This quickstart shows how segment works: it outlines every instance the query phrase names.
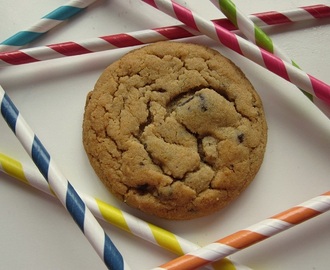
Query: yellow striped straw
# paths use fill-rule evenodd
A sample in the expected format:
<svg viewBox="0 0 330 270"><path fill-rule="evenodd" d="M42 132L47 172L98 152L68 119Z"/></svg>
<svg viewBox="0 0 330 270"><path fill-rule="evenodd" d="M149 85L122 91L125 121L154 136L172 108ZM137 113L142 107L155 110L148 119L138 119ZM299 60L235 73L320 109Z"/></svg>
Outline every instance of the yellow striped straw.
<svg viewBox="0 0 330 270"><path fill-rule="evenodd" d="M82 193L78 192L81 197L94 216L107 222L127 232L143 239L172 252L180 256L200 248L200 246L157 226L153 225L123 211L105 202ZM0 170L9 175L17 179L50 195L54 196L54 195L47 182L36 168L25 165L11 157L0 153ZM251 268L225 258L205 267L206 269L225 270L251 270Z"/></svg>

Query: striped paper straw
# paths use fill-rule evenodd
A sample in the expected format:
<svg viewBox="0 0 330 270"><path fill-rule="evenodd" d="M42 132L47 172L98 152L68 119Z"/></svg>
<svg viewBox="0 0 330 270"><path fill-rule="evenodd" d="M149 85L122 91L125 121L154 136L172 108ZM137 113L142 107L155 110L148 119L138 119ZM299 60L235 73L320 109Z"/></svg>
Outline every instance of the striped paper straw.
<svg viewBox="0 0 330 270"><path fill-rule="evenodd" d="M43 176L47 181L58 198L71 215L76 223L109 269L123 270L130 269L117 249L80 197L74 188L61 172L39 139L32 130L22 116L14 104L0 85L0 107L2 116L32 159Z"/></svg>
<svg viewBox="0 0 330 270"><path fill-rule="evenodd" d="M305 6L290 10L286 11L272 11L260 13L256 13L254 14L257 18L252 21L259 26L273 25L278 24L278 22L284 23L285 21L290 22L295 22L305 20L322 18L327 17L330 11L330 7L326 5L312 5L308 6ZM262 17L258 16L262 14Z"/></svg>
<svg viewBox="0 0 330 270"><path fill-rule="evenodd" d="M195 35L200 35L200 33L183 25L170 26L133 32L112 35L90 39L79 42L68 42L20 50L4 53L0 53L0 67L24 64L65 57L90 53L118 48L140 45L158 41L169 40L191 37ZM303 20L330 17L330 9L323 5L316 5L280 12L271 11L249 16L250 19L260 26L284 24ZM238 29L227 19L220 19L212 21L220 25L225 28L232 31ZM318 16L313 16L305 10L313 11L313 14L318 14Z"/></svg>
<svg viewBox="0 0 330 270"><path fill-rule="evenodd" d="M233 24L237 26L244 35L251 41L255 44L264 49L272 53L280 58L285 61L299 68L299 67L294 61L289 58L287 54L278 47L268 35L251 20L230 0L211 0L215 6L217 6ZM313 96L301 89L304 94L313 102Z"/></svg>
<svg viewBox="0 0 330 270"><path fill-rule="evenodd" d="M172 252L178 255L182 255L200 248L201 247L166 230L146 222L123 211L105 202L85 194L78 192L83 200L92 213L98 218L108 222L125 231ZM39 172L39 171L4 154L0 153L0 170L13 177L49 195L55 196L48 184ZM206 267L209 269L222 270L249 270L250 268L228 259L223 259L210 265Z"/></svg>
<svg viewBox="0 0 330 270"><path fill-rule="evenodd" d="M64 5L57 8L43 17L36 23L31 26L26 30L20 31L4 41L0 43L0 52L16 50L23 46L24 46L38 38L47 32L61 23L85 9L85 8L97 0L73 0Z"/></svg>
<svg viewBox="0 0 330 270"><path fill-rule="evenodd" d="M329 210L330 210L330 191L323 194L303 203L262 221L243 230L241 230L217 241L205 246L202 248L173 260L157 268L153 270L185 270L198 268L213 261L235 253L241 250L268 238L316 216Z"/></svg>
<svg viewBox="0 0 330 270"><path fill-rule="evenodd" d="M223 45L241 55L288 81L294 84L300 88L328 103L330 103L330 86L292 65L275 56L267 51L251 43L220 26L215 24L211 21L205 19L196 13L170 0L143 0L143 1L186 24L188 26L202 33L219 42Z"/></svg>

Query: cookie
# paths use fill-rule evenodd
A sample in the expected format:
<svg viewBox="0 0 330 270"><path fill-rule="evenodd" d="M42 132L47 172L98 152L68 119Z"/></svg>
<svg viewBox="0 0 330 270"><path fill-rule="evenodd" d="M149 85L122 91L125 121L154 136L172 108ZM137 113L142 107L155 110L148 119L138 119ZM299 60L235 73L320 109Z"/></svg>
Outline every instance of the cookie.
<svg viewBox="0 0 330 270"><path fill-rule="evenodd" d="M216 51L201 45L173 42L160 42L131 51L106 68L87 97L83 123L83 144L91 164L99 178L116 197L133 207L162 218L177 220L192 219L210 214L226 206L242 192L254 178L262 163L267 139L267 126L261 100L251 84L240 70L229 60Z"/></svg>

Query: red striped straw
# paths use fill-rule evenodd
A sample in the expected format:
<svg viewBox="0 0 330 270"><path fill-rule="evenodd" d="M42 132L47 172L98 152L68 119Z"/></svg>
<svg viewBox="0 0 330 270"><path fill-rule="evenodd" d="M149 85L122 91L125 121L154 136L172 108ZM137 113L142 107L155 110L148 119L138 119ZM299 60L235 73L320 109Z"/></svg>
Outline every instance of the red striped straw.
<svg viewBox="0 0 330 270"><path fill-rule="evenodd" d="M173 1L167 0L142 0L150 5L179 20L188 26L198 31L219 42L223 45L230 49L254 62L286 80L294 84L298 87L328 103L330 103L330 85L323 82L292 65L286 62L263 49L244 39L220 26L215 24L211 21L205 19L196 13L180 5Z"/></svg>
<svg viewBox="0 0 330 270"><path fill-rule="evenodd" d="M254 23L259 26L263 26L262 21L267 25L279 24L278 22L284 23L285 21L289 23L290 22L296 22L302 20L315 19L327 17L330 11L330 7L326 5L313 5L300 7L298 9L290 10L284 12L270 11L267 15L267 12L260 13L256 13L253 15L262 20L260 21L254 20ZM262 14L262 17L258 16Z"/></svg>
<svg viewBox="0 0 330 270"><path fill-rule="evenodd" d="M153 42L164 40L170 40L191 37L195 35L200 35L200 33L183 25L169 26L133 32L105 36L86 40L78 42L67 42L25 49L4 53L0 53L0 67L25 64L53 59L64 57L72 56L119 48L147 44ZM261 27L273 25L284 24L306 20L325 18L330 16L330 8L324 5L313 5L279 12L275 11L271 11L250 15L249 18L257 25ZM227 19L219 19L212 22L219 25L231 31L238 29Z"/></svg>
<svg viewBox="0 0 330 270"><path fill-rule="evenodd" d="M320 214L330 210L330 191L325 193L312 199L273 216L247 228L239 231L205 246L200 249L177 258L152 270L187 270L197 268L230 255L288 229Z"/></svg>

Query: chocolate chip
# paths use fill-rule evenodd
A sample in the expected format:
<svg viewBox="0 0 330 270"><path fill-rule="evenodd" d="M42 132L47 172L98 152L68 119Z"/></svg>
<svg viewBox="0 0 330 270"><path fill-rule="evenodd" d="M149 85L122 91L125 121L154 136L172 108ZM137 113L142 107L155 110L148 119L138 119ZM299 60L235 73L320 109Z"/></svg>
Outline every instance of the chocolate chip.
<svg viewBox="0 0 330 270"><path fill-rule="evenodd" d="M244 133L242 133L237 136L239 143L242 143L244 140Z"/></svg>

